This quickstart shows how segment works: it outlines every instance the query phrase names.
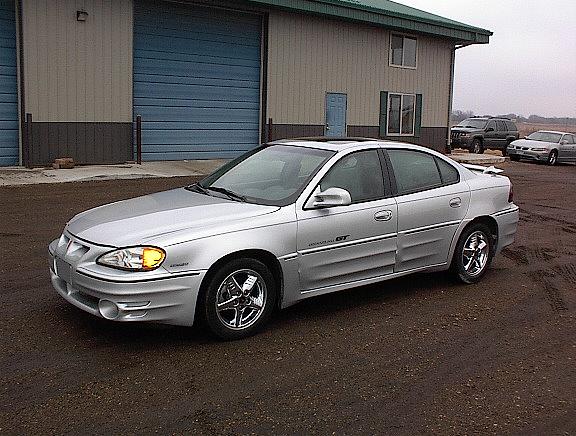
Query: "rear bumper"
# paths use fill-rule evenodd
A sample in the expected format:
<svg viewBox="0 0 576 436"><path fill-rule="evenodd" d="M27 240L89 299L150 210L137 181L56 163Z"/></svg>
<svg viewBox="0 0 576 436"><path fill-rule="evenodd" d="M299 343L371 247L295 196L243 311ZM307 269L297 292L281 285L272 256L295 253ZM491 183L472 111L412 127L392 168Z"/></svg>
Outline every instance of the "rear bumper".
<svg viewBox="0 0 576 436"><path fill-rule="evenodd" d="M514 241L519 219L519 210L518 206L514 205L509 209L505 210L492 215L496 221L498 226L498 241L495 254L497 254L505 247L513 243Z"/></svg>
<svg viewBox="0 0 576 436"><path fill-rule="evenodd" d="M126 281L114 281L107 277L98 277L89 272L71 267L68 271L58 273L54 255L54 251L50 249L50 272L52 284L56 291L67 301L77 307L93 315L110 320L127 322L136 321L144 321L187 326L193 325L197 298L205 272L201 271L177 275L168 275L150 280Z"/></svg>

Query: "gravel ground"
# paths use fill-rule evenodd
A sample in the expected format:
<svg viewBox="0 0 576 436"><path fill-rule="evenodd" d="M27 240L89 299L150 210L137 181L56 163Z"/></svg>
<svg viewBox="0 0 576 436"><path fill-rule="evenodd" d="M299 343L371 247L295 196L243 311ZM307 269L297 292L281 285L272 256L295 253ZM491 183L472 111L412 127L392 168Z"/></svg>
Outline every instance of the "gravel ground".
<svg viewBox="0 0 576 436"><path fill-rule="evenodd" d="M221 434L336 434L497 433L564 434L576 433L576 166L549 167L526 163L503 164L514 183L516 203L522 208L517 242L496 259L484 280L477 285L459 285L445 273L423 274L312 299L278 313L266 331L247 340L224 343L215 341L200 330L151 325L117 324L95 318L66 303L51 289L47 263L47 246L73 214L104 203L185 184L191 179L157 179L91 182L0 188L3 228L0 232L0 339L0 434L57 434L164 433Z"/></svg>

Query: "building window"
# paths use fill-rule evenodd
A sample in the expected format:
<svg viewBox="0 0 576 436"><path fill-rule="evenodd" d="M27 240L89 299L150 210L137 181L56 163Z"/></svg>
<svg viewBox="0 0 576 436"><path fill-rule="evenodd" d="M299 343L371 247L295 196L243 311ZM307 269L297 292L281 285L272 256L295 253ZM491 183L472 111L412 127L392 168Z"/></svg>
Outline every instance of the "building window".
<svg viewBox="0 0 576 436"><path fill-rule="evenodd" d="M396 94L390 93L389 96L387 121L387 135L392 136L414 136L415 114L415 108L416 96L413 94Z"/></svg>
<svg viewBox="0 0 576 436"><path fill-rule="evenodd" d="M390 53L389 64L392 66L402 67L416 69L417 49L417 42L416 38L392 34L390 41Z"/></svg>

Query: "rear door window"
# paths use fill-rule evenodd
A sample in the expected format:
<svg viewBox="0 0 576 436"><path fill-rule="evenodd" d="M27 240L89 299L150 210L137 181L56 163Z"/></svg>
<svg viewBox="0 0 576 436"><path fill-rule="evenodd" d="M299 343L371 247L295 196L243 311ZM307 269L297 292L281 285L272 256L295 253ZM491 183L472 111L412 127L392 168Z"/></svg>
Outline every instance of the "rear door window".
<svg viewBox="0 0 576 436"><path fill-rule="evenodd" d="M497 130L500 131L506 131L507 129L506 125L503 121L497 120L496 122L497 126Z"/></svg>
<svg viewBox="0 0 576 436"><path fill-rule="evenodd" d="M397 187L398 195L403 195L442 186L442 181L438 167L433 156L423 152L409 150L389 149L388 154L393 169Z"/></svg>

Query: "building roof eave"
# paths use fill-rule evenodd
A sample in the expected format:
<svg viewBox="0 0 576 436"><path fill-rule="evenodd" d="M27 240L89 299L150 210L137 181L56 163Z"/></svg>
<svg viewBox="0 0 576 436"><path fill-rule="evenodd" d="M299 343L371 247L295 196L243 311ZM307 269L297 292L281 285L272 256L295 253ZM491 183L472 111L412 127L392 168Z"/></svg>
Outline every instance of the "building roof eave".
<svg viewBox="0 0 576 436"><path fill-rule="evenodd" d="M488 30L464 24L393 2L386 0L247 0L251 3L279 8L296 12L300 12L318 15L381 26L404 32L420 33L452 40L457 44L485 44L489 42L489 38L493 33Z"/></svg>

